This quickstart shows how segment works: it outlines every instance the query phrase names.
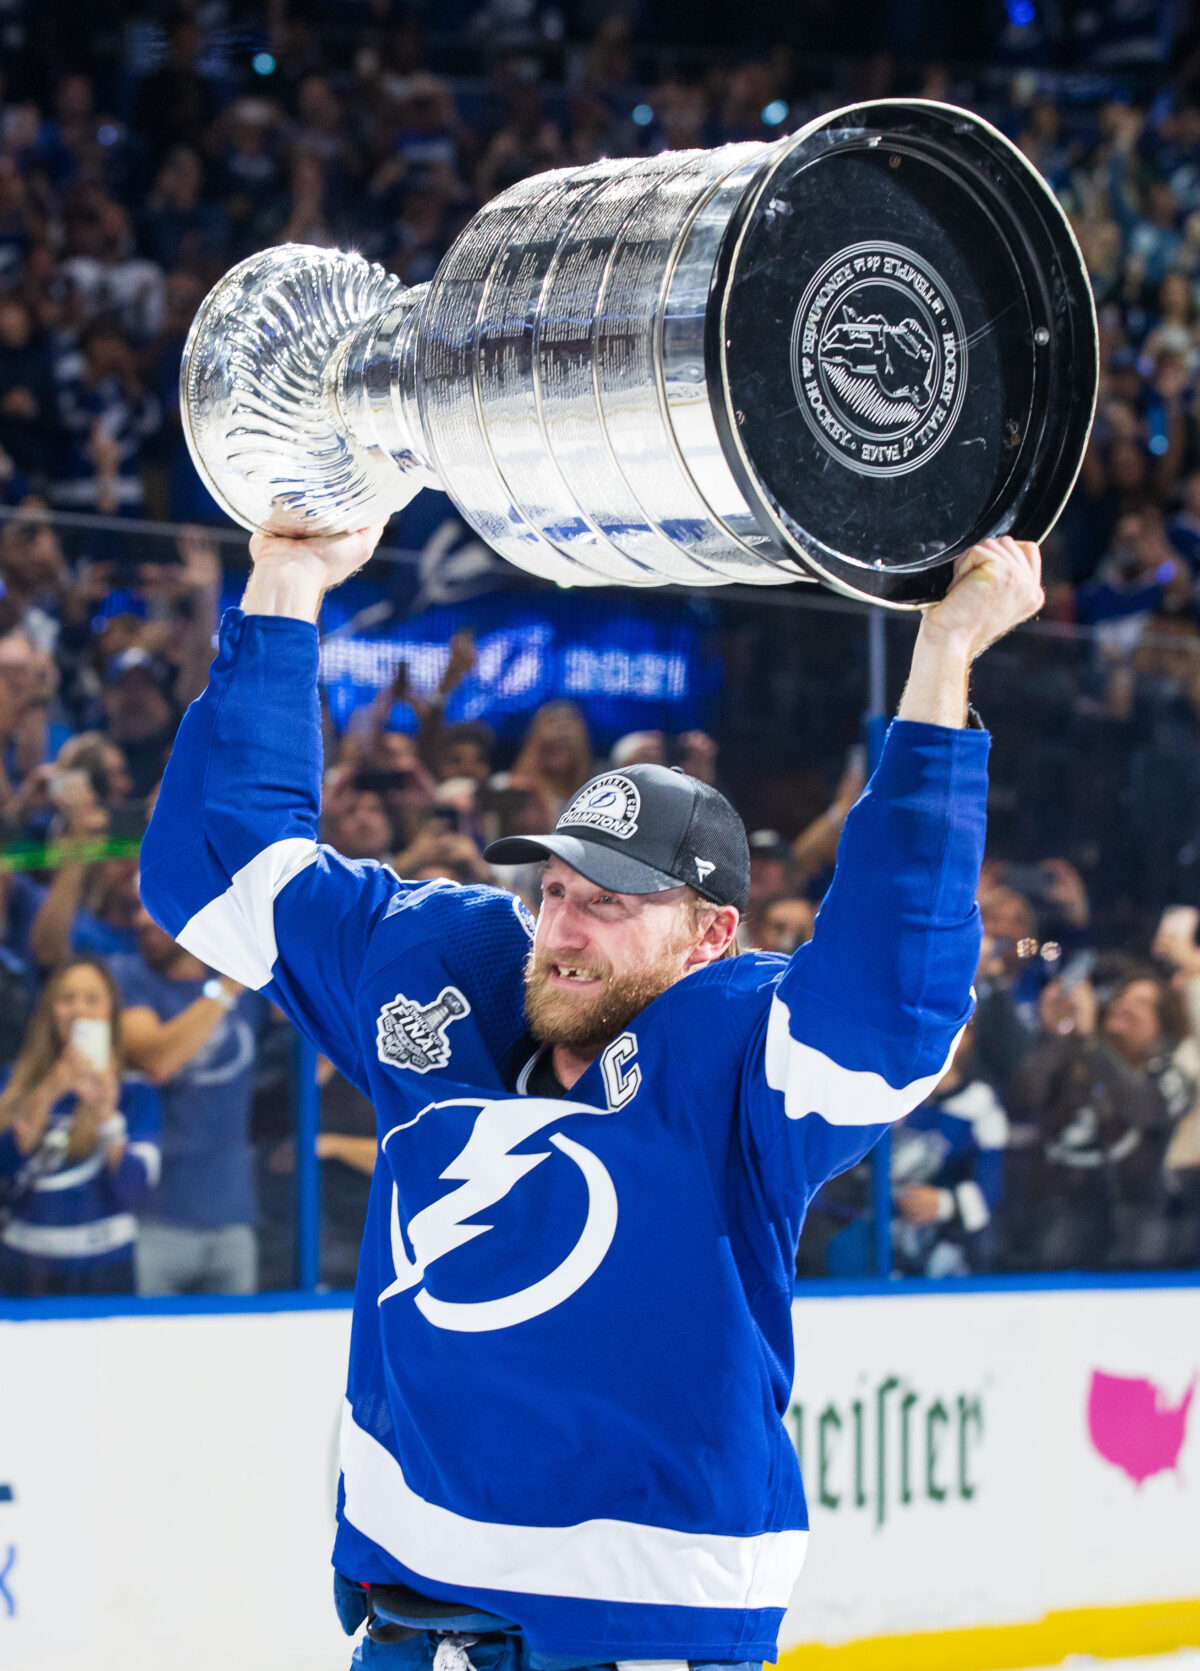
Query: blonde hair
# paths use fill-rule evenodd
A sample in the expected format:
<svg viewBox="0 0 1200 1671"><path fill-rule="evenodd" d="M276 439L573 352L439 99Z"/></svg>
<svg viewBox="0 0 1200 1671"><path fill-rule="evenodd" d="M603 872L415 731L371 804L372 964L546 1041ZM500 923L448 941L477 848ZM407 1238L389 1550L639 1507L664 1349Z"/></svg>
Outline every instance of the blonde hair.
<svg viewBox="0 0 1200 1671"><path fill-rule="evenodd" d="M689 917L689 924L692 930L698 932L702 931L706 913L718 911L719 907L699 894L690 884L685 884L686 896L684 904ZM717 961L728 959L740 955L736 931Z"/></svg>
<svg viewBox="0 0 1200 1671"><path fill-rule="evenodd" d="M8 1083L0 1097L0 1130L9 1128L18 1120L24 1100L46 1080L65 1048L58 1036L53 1009L59 991L67 975L80 966L97 972L109 996L113 1065L119 1083L124 1067L120 1030L121 1001L118 986L106 965L96 957L81 955L68 958L51 974L28 1025ZM88 1157L97 1147L99 1123L94 1113L78 1104L70 1122L67 1159L75 1161Z"/></svg>
<svg viewBox="0 0 1200 1671"><path fill-rule="evenodd" d="M584 714L577 704L567 699L557 699L541 706L533 716L522 747L511 769L511 779L534 786L561 805L594 775L595 766L590 736ZM571 764L550 778L541 769L540 752L546 733L562 720L568 721L573 731Z"/></svg>

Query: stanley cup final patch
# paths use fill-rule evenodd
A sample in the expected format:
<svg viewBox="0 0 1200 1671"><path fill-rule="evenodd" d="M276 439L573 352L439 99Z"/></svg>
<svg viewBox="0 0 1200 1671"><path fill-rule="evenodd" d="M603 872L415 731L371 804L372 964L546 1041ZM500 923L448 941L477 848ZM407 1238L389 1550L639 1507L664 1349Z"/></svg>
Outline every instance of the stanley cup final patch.
<svg viewBox="0 0 1200 1671"><path fill-rule="evenodd" d="M450 1024L470 1013L470 1004L456 987L445 987L434 1002L423 1006L401 994L382 1007L377 1020L377 1054L382 1063L398 1068L406 1068L421 1074L446 1067L450 1059L452 1049L445 1035Z"/></svg>

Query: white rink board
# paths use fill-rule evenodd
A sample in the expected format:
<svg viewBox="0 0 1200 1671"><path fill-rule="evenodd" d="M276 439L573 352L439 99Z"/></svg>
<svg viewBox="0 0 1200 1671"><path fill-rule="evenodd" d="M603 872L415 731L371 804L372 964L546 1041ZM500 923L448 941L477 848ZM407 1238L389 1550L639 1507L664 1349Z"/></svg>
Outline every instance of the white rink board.
<svg viewBox="0 0 1200 1671"><path fill-rule="evenodd" d="M1188 1417L1174 1463L1137 1484L1089 1438L1088 1397L1094 1371L1158 1387L1167 1424L1200 1366L1200 1287L1190 1288L804 1299L794 1305L798 1366L796 1397L813 1528L809 1559L781 1637L782 1646L1035 1619L1049 1611L1200 1596L1200 1397ZM331 1609L329 1560L336 1472L335 1443L349 1333L349 1310L339 1309L0 1323L0 1485L13 1488L0 1517L0 1601L0 1665L7 1671L346 1671L350 1648ZM1151 1401L1116 1437L1122 1454L1159 1420Z"/></svg>
<svg viewBox="0 0 1200 1671"><path fill-rule="evenodd" d="M799 1300L793 1306L797 1369L794 1399L804 1406L802 1453L812 1529L808 1558L781 1635L781 1646L1034 1620L1049 1612L1200 1597L1200 1396L1177 1424L1172 1416L1200 1371L1200 1286L1036 1292ZM1166 1460L1176 1424L1184 1433L1174 1464L1137 1482L1120 1464L1100 1454L1089 1432L1089 1397L1095 1373L1117 1378L1101 1439L1133 1468L1159 1445ZM822 1503L820 1415L825 1422L826 1502ZM908 1502L903 1474L906 1399L909 1455ZM884 1455L878 1456L881 1407Z"/></svg>
<svg viewBox="0 0 1200 1671"><path fill-rule="evenodd" d="M8 1583L17 1610L11 1618L0 1596L0 1665L7 1671L344 1671L351 1655L332 1608L330 1558L336 1482L336 1429L343 1397L350 1313L331 1310L0 1324L0 1483L12 1484L13 1502L0 1504L0 1568L10 1546L17 1550Z"/></svg>

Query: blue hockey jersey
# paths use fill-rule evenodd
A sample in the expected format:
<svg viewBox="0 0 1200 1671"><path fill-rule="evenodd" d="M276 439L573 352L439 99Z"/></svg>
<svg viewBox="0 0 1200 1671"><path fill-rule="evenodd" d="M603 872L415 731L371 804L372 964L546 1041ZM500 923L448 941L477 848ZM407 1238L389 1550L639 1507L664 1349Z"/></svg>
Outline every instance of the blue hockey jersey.
<svg viewBox="0 0 1200 1671"><path fill-rule="evenodd" d="M156 1184L160 1169L161 1106L157 1089L132 1073L120 1082L118 1108L125 1121L127 1139L119 1165L110 1168L106 1145L72 1164L66 1159L66 1139L76 1102L72 1095L62 1097L52 1106L43 1142L30 1156L22 1155L12 1127L0 1131L0 1184L7 1184L11 1195L0 1194L0 1207L7 1207L0 1233L0 1246L9 1265L48 1261L75 1270L131 1260L137 1233L137 1213Z"/></svg>
<svg viewBox="0 0 1200 1671"><path fill-rule="evenodd" d="M975 896L983 844L987 739L982 733L896 723L870 786L844 827L838 865L812 940L791 958L748 954L697 970L650 1004L561 1100L523 1095L532 1055L522 1016L522 974L533 925L523 905L497 889L402 881L380 864L348 861L316 841L321 769L316 629L298 621L228 613L206 693L186 713L142 853L142 897L158 921L196 956L274 999L376 1107L380 1145L357 1281L334 1564L356 1581L405 1582L431 1597L465 1600L520 1624L534 1652L582 1659L768 1660L805 1551L807 1516L797 1461L783 1422L793 1376L790 1304L796 1241L808 1198L823 1179L851 1164L938 1082L968 1016L980 935Z"/></svg>

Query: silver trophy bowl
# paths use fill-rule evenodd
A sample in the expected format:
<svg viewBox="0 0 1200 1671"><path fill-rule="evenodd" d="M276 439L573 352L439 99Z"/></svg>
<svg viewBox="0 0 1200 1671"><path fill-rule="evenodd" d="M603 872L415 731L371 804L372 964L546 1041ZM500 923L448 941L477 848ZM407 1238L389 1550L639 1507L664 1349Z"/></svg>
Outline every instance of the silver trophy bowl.
<svg viewBox="0 0 1200 1671"><path fill-rule="evenodd" d="M1040 539L1054 523L1081 463L1096 397L1096 324L1083 260L1055 200L1015 147L974 114L925 101L886 101L830 114L780 142L603 162L526 179L487 204L463 231L428 284L410 288L358 255L288 244L248 258L223 278L201 305L183 354L180 401L190 453L215 499L242 526L296 536L339 534L386 520L425 486L440 486L483 540L523 570L560 585L778 584L817 578L854 595L909 608L943 595L955 556L988 533Z"/></svg>

